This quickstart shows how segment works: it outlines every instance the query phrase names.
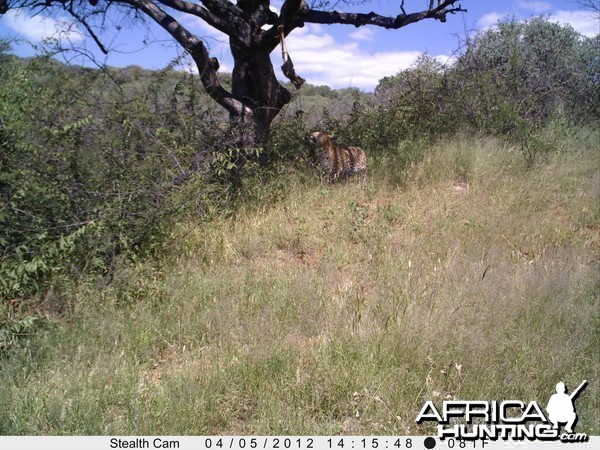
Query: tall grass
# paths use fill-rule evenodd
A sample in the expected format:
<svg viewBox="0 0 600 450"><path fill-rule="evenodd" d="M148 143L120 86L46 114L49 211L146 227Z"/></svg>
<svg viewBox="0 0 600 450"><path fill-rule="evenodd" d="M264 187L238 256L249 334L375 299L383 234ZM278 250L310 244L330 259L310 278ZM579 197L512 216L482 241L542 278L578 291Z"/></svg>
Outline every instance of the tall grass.
<svg viewBox="0 0 600 450"><path fill-rule="evenodd" d="M424 401L445 399L536 400L545 405L558 380L573 388L585 378L591 382L576 402L580 420L576 431L599 434L600 353L598 292L599 164L595 133L574 134L539 167L528 168L520 152L493 139L460 137L422 149L422 157L409 162L398 148L398 156L372 162L367 187L351 182L332 185L292 178L282 199L269 205L252 205L230 218L199 225L183 224L174 236L172 249L158 265L147 262L121 269L109 289L83 284L73 294L70 312L0 363L0 434L407 434L431 432L427 426L416 426L415 419Z"/></svg>

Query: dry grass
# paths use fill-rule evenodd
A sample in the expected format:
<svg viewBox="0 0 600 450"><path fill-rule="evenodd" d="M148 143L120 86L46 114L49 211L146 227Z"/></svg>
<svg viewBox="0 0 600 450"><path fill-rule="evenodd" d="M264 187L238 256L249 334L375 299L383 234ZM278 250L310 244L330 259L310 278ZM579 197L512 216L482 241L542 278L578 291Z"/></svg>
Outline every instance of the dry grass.
<svg viewBox="0 0 600 450"><path fill-rule="evenodd" d="M376 166L365 189L357 183L306 186L293 183L287 198L276 204L240 212L235 218L185 231L187 235L158 270L143 264L122 275L124 288L101 292L82 285L73 315L7 361L0 371L0 434L415 434L429 431L413 422L424 401L447 398L536 400L545 405L559 379L572 388L585 378L591 383L577 401L580 432L599 434L600 412L598 273L599 229L599 162L592 136L580 135L569 142L568 150L530 171L519 154L491 139L458 138L427 150L427 157L403 175L401 185L389 162Z"/></svg>

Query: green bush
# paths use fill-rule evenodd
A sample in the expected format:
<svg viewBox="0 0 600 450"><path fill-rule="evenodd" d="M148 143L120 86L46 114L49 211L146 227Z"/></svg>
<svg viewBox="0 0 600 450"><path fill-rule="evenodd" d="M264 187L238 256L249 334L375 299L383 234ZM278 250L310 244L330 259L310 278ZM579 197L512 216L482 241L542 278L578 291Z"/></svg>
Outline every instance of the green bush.
<svg viewBox="0 0 600 450"><path fill-rule="evenodd" d="M220 119L199 97L197 80L169 69L141 77L117 77L109 70L105 72L68 68L46 58L23 60L14 58L2 62L0 67L5 80L0 87L0 132L2 151L0 157L0 197L3 206L0 212L0 298L22 298L42 292L50 286L60 287L75 275L90 273L110 275L121 258L136 255L149 255L159 249L175 217L186 213L197 214L206 210L201 205L214 200L208 196L216 191L210 184L210 152L223 138L215 122Z"/></svg>
<svg viewBox="0 0 600 450"><path fill-rule="evenodd" d="M598 120L599 79L593 72L600 56L598 46L593 44L597 39L584 38L569 26L565 26L550 22L542 17L523 22L511 21L499 22L497 26L479 34L465 43L466 49L459 58L449 77L449 88L454 94L454 116L478 130L494 134L522 133L525 128L532 130L548 123L556 117L561 116L573 122L586 123Z"/></svg>

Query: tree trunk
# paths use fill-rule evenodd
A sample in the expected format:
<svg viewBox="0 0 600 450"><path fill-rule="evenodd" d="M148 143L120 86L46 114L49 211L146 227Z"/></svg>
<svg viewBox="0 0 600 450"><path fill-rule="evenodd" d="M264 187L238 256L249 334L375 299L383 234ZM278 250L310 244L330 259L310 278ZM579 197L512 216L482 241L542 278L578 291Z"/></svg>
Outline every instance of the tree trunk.
<svg viewBox="0 0 600 450"><path fill-rule="evenodd" d="M291 95L287 89L280 85L275 75L270 58L270 49L257 46L249 49L232 38L230 42L231 51L234 59L234 67L232 75L232 95L241 100L246 107L239 111L230 111L230 122L236 141L236 147L242 149L249 149L264 148L268 136L272 121L286 104L291 100ZM263 150L260 154L259 161L262 165L266 164L270 156Z"/></svg>

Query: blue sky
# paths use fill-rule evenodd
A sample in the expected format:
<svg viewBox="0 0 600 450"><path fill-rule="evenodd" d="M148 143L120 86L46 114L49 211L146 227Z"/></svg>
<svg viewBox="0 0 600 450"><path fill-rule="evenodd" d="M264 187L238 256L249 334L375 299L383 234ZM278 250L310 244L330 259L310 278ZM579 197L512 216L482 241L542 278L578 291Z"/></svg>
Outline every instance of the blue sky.
<svg viewBox="0 0 600 450"><path fill-rule="evenodd" d="M304 28L295 30L287 40L289 53L295 64L296 72L312 84L330 86L334 88L356 87L368 91L373 89L382 77L395 74L411 65L420 54L426 52L444 62L451 61L453 52L458 48L459 37L493 26L499 20L509 17L521 20L540 15L563 24L569 24L584 35L589 36L599 33L598 17L583 9L576 0L556 0L540 1L510 0L498 1L464 0L460 3L469 12L449 16L446 23L428 20L397 30L387 30L376 27L359 27L336 25L319 25L307 24ZM95 57L98 62L120 67L133 64L152 69L163 68L178 55L178 47L163 30L156 26L146 29L126 23L117 34L113 29L101 36L103 44L114 49L105 57L90 39L86 39L81 28L62 17L45 18L40 15L31 17L31 13L11 11L4 16L0 16L0 36L24 38L30 43L13 43L14 52L23 56L35 54L33 44L38 46L45 39L53 36L66 47L73 43ZM188 27L190 31L205 40L212 56L219 58L223 72L231 70L232 64L226 36L213 29L197 18L174 13L175 17ZM399 13L399 1L378 0L364 4L343 9L361 12L375 11L381 14L394 16ZM425 0L406 0L407 13L422 9L429 3ZM90 61L75 53L66 53L63 57L74 63L90 65ZM282 64L280 50L276 49L271 56L277 69ZM272 8L278 12L283 0L272 0Z"/></svg>

